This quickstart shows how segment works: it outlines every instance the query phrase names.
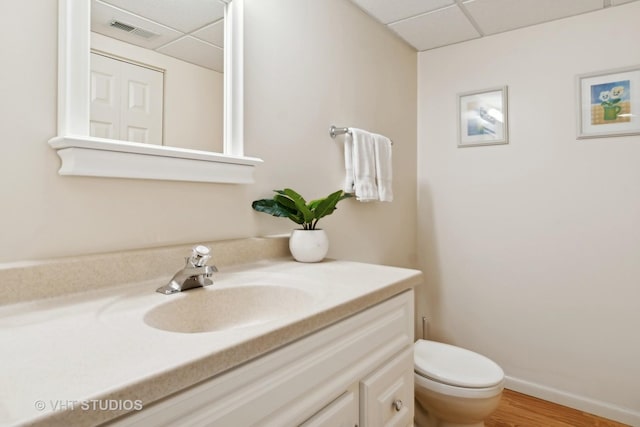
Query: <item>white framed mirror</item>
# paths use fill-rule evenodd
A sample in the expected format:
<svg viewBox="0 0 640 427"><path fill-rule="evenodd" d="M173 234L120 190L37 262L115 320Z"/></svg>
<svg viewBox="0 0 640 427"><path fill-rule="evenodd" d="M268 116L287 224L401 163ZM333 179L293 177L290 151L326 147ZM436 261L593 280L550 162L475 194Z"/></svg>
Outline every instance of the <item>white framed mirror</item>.
<svg viewBox="0 0 640 427"><path fill-rule="evenodd" d="M92 83L90 74L91 36L91 0L59 0L58 135L48 142L56 151L62 161L59 174L65 175L130 178L227 183L253 183L253 168L263 160L244 155L243 142L243 28L243 0L224 0L224 101L223 151L219 152L196 149L175 147L91 136L90 125L90 96Z"/></svg>

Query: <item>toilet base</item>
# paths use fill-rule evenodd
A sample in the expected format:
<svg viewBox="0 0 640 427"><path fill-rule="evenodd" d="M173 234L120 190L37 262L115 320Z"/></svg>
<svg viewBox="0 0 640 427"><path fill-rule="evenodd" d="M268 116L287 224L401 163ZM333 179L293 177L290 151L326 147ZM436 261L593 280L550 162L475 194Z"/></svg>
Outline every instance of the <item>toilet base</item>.
<svg viewBox="0 0 640 427"><path fill-rule="evenodd" d="M455 393L442 393L431 389L438 384L415 374L415 421L417 427L484 427L484 420L492 414L498 407L502 394L503 382L493 388L479 389L459 390Z"/></svg>
<svg viewBox="0 0 640 427"><path fill-rule="evenodd" d="M416 399L414 407L414 427L485 427L484 422L479 422L470 424L466 424L454 423L438 420L435 416L429 414L427 410L422 407L420 403Z"/></svg>
<svg viewBox="0 0 640 427"><path fill-rule="evenodd" d="M416 427L485 427L484 422L469 424L452 423L436 419L434 416L429 414L420 404L417 400L415 403L415 409L413 421L413 426Z"/></svg>

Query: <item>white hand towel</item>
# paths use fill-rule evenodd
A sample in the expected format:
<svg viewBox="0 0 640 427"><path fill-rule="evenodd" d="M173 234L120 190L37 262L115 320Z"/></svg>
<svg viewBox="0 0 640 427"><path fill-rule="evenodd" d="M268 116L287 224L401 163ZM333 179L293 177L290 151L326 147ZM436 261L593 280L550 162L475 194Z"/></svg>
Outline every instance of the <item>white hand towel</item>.
<svg viewBox="0 0 640 427"><path fill-rule="evenodd" d="M351 134L347 133L345 136L344 146L345 168L345 180L343 186L343 191L350 194L354 193L354 181L353 158L353 142Z"/></svg>
<svg viewBox="0 0 640 427"><path fill-rule="evenodd" d="M376 168L374 138L373 134L356 128L351 128L353 143L353 162L354 182L356 199L360 201L370 201L379 200L378 189L376 185Z"/></svg>
<svg viewBox="0 0 640 427"><path fill-rule="evenodd" d="M392 144L390 139L382 135L374 134L375 161L376 165L376 177L379 200L382 201L389 202L393 201L392 180Z"/></svg>

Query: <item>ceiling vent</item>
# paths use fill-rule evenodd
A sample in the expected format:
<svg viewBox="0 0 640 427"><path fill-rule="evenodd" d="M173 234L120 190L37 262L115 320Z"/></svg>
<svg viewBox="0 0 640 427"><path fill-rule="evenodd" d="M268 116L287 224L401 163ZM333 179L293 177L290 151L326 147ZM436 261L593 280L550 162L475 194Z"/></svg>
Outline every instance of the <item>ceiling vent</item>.
<svg viewBox="0 0 640 427"><path fill-rule="evenodd" d="M112 20L109 25L113 28L130 33L143 38L148 39L158 36L158 34L148 30L138 27L133 26L116 20Z"/></svg>

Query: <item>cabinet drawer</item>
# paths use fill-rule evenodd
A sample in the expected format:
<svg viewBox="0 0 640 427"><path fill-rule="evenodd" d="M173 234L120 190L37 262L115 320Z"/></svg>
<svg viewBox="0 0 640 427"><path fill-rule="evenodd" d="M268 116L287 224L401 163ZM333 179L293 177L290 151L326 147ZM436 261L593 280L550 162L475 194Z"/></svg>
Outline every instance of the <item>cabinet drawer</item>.
<svg viewBox="0 0 640 427"><path fill-rule="evenodd" d="M320 411L307 421L300 425L300 427L353 427L359 425L359 409L358 388L356 384L347 391Z"/></svg>
<svg viewBox="0 0 640 427"><path fill-rule="evenodd" d="M390 361L361 381L360 385L361 405L361 425L369 427L388 426L404 426L412 425L414 412L413 351L413 347L408 347Z"/></svg>

